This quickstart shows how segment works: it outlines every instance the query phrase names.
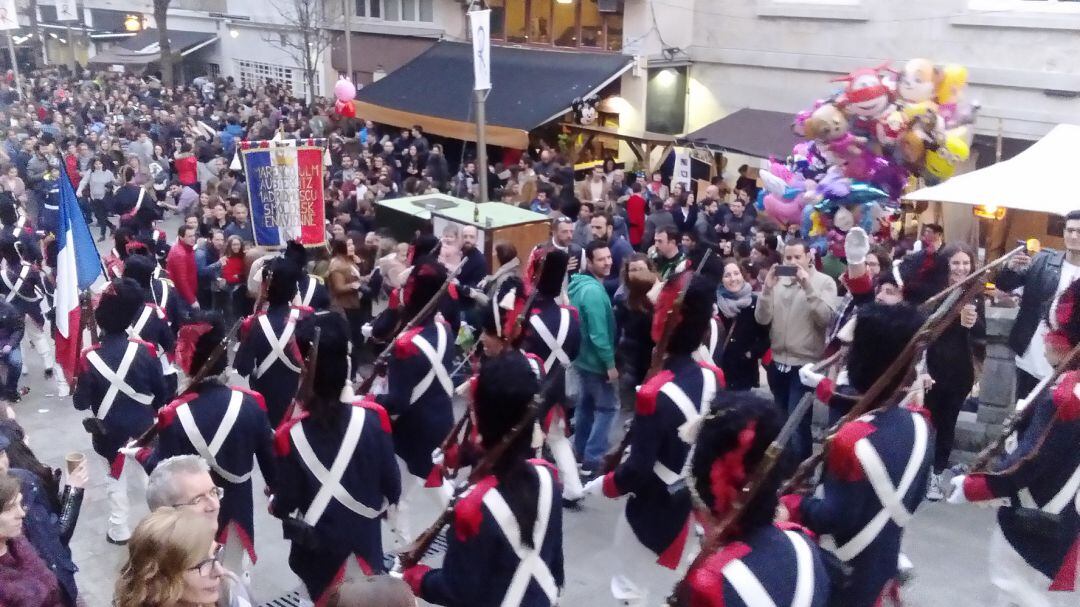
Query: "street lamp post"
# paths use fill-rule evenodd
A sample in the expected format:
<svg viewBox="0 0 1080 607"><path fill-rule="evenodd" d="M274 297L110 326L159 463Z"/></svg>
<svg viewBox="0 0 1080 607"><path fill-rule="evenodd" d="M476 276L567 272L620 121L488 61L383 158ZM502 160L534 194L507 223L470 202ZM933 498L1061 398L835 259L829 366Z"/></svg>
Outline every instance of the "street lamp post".
<svg viewBox="0 0 1080 607"><path fill-rule="evenodd" d="M351 52L351 12L349 4L355 0L342 0L344 20L344 35L346 60L347 78L351 83L354 77L353 72L353 60Z"/></svg>

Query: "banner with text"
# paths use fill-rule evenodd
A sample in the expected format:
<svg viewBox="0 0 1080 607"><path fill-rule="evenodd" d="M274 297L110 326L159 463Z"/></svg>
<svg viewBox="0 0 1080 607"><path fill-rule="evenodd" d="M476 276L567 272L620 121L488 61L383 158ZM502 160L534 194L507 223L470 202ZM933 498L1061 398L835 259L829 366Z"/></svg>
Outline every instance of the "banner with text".
<svg viewBox="0 0 1080 607"><path fill-rule="evenodd" d="M241 147L247 184L254 240L258 246L283 246L289 241L294 240L306 246L323 246L326 242L324 197L323 192L323 147L325 140L299 140L242 142Z"/></svg>

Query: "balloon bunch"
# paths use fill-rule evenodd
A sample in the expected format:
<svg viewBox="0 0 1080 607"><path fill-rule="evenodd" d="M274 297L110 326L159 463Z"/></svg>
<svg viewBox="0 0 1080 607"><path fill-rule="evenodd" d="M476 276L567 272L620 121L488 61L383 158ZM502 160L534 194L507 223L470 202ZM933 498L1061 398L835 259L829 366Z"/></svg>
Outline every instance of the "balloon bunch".
<svg viewBox="0 0 1080 607"><path fill-rule="evenodd" d="M938 66L926 59L911 59L899 73L885 65L860 69L833 81L844 83L841 90L796 115L793 127L796 134L807 139L797 144L786 161L770 160L770 167L760 172L764 187L758 198L757 206L782 224L801 223L803 233L821 253L843 254L843 234L856 225L870 232L886 229L888 216L898 208L899 197L921 179L930 185L948 179L969 155L977 104L966 100L967 68L952 64Z"/></svg>
<svg viewBox="0 0 1080 607"><path fill-rule="evenodd" d="M356 116L355 106L352 102L356 95L357 90L354 84L346 78L342 77L336 83L334 89L334 93L336 100L334 107L334 111L340 116L348 118L352 118Z"/></svg>

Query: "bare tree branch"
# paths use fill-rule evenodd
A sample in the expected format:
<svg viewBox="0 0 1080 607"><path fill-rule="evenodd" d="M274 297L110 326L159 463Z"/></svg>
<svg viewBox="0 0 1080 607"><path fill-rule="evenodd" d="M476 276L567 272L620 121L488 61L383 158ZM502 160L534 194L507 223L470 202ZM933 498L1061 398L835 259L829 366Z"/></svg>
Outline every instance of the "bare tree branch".
<svg viewBox="0 0 1080 607"><path fill-rule="evenodd" d="M317 74L322 61L323 52L330 46L332 39L326 27L327 17L323 0L271 0L271 3L283 17L288 26L262 37L264 41L284 51L303 70L308 102L312 101L317 94L316 87Z"/></svg>

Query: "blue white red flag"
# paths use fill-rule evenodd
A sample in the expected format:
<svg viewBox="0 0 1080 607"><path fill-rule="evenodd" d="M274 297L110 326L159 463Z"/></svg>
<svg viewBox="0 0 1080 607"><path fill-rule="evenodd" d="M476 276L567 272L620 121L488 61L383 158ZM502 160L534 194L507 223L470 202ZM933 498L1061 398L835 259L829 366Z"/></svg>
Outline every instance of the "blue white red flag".
<svg viewBox="0 0 1080 607"><path fill-rule="evenodd" d="M69 383L73 381L81 350L81 324L80 293L97 285L103 285L106 281L99 254L88 226L78 204L74 190L62 164L62 175L58 181L60 190L60 207L59 224L56 236L58 244L56 271L55 306L56 319L54 335L56 348L56 357Z"/></svg>
<svg viewBox="0 0 1080 607"><path fill-rule="evenodd" d="M307 246L324 245L326 236L323 191L323 147L325 139L278 141L245 141L240 144L249 196L254 242L261 246L284 246L291 240Z"/></svg>

